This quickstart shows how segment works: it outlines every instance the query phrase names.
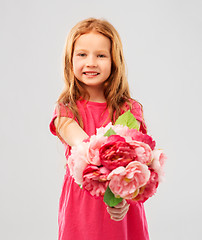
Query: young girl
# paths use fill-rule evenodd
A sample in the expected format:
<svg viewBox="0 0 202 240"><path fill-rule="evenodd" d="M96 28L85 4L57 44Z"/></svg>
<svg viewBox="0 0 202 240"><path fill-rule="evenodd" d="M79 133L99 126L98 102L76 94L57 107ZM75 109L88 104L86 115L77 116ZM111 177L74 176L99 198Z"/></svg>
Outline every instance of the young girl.
<svg viewBox="0 0 202 240"><path fill-rule="evenodd" d="M140 124L140 131L146 134L146 128L143 117L142 109L139 103L131 99L126 76L121 40L115 28L108 21L91 18L80 22L70 31L66 44L64 62L64 68L65 88L58 100L50 126L51 132L59 137L66 149L65 154L67 159L70 153L71 146L79 144L90 136L96 133L96 128L107 125L111 121L114 123L117 118L126 111L130 109ZM68 167L67 166L59 205L59 214L58 218L59 228L59 240L99 240L103 239L122 240L149 240L148 230L143 203L128 202L124 201L113 208L107 207L102 199L96 199L78 186L70 175Z"/></svg>

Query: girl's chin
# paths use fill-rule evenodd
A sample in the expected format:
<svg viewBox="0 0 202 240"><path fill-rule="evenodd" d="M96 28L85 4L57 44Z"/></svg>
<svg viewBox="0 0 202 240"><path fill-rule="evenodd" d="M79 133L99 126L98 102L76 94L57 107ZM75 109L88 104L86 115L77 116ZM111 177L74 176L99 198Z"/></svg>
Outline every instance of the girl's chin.
<svg viewBox="0 0 202 240"><path fill-rule="evenodd" d="M102 87L104 84L104 82L101 82L89 80L82 80L84 81L80 81L81 85L83 85L85 87Z"/></svg>

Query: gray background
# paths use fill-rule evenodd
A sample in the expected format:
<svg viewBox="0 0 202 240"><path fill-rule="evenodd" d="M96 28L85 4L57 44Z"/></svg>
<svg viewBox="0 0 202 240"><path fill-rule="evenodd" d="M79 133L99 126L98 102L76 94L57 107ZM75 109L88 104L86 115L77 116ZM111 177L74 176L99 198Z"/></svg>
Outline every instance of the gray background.
<svg viewBox="0 0 202 240"><path fill-rule="evenodd" d="M50 134L48 125L51 118L55 102L63 88L62 71L62 56L66 37L71 27L84 18L93 17L104 17L116 27L122 38L128 71L128 77L132 96L143 104L144 108L145 118L150 134L156 139L158 146L164 149L168 157L165 169L166 173L165 181L159 186L158 193L145 203L151 240L185 239L201 239L201 204L202 200L201 187L201 127L202 117L200 112L202 99L201 95L202 33L202 2L198 0L164 0L127 1L121 2L105 0L99 1L92 0L78 1L51 1L0 0L0 25L1 29L0 46L1 83L0 90L1 116L0 130L1 134L0 151L1 155L0 178L0 239L39 240L52 240L57 239L57 219L58 203L62 185L65 161L63 147L57 138Z"/></svg>

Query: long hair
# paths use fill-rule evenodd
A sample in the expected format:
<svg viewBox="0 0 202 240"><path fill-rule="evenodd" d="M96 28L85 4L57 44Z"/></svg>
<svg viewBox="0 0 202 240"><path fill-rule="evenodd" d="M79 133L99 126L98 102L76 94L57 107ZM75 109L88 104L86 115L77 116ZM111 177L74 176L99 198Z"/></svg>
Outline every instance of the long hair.
<svg viewBox="0 0 202 240"><path fill-rule="evenodd" d="M111 43L111 56L112 62L111 69L111 73L108 79L104 83L104 94L107 104L109 110L109 114L110 120L114 123L121 113L123 106L127 102L131 108L130 100L132 98L130 96L128 83L125 70L125 63L123 55L123 49L121 40L119 35L115 28L107 21L100 19L90 18L82 21L76 24L71 30L67 38L65 46L64 61L64 76L65 86L63 91L59 97L57 101L59 107L61 103L67 106L74 116L78 121L80 126L83 127L83 123L77 108L76 101L82 98L89 100L89 95L83 86L77 79L74 75L73 70L72 57L73 59L74 46L76 41L81 35L94 31L103 35L110 39Z"/></svg>

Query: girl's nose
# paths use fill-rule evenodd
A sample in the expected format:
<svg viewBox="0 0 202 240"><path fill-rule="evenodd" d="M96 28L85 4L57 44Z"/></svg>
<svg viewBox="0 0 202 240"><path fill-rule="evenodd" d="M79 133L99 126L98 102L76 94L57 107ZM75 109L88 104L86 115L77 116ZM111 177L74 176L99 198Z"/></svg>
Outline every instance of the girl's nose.
<svg viewBox="0 0 202 240"><path fill-rule="evenodd" d="M96 67L97 65L97 61L95 56L90 56L92 55L88 56L88 58L86 60L86 66L91 67Z"/></svg>

